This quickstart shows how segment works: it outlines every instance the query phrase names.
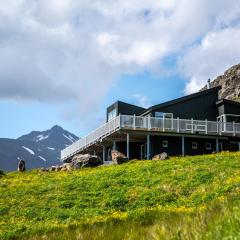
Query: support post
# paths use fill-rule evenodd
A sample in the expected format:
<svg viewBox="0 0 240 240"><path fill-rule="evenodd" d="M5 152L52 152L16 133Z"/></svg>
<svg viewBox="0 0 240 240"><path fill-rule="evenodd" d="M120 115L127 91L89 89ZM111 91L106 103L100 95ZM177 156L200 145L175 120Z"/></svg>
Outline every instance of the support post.
<svg viewBox="0 0 240 240"><path fill-rule="evenodd" d="M205 123L205 133L208 134L208 120L206 118Z"/></svg>
<svg viewBox="0 0 240 240"><path fill-rule="evenodd" d="M235 120L233 123L233 136L236 136L236 129Z"/></svg>
<svg viewBox="0 0 240 240"><path fill-rule="evenodd" d="M194 133L194 129L193 118L191 119L192 131L190 132Z"/></svg>
<svg viewBox="0 0 240 240"><path fill-rule="evenodd" d="M130 158L129 149L129 133L127 133L127 158L129 159Z"/></svg>
<svg viewBox="0 0 240 240"><path fill-rule="evenodd" d="M113 141L113 150L117 150L116 145L116 141Z"/></svg>
<svg viewBox="0 0 240 240"><path fill-rule="evenodd" d="M147 138L147 159L150 159L150 136L148 133Z"/></svg>
<svg viewBox="0 0 240 240"><path fill-rule="evenodd" d="M163 132L165 132L165 117L163 115Z"/></svg>
<svg viewBox="0 0 240 240"><path fill-rule="evenodd" d="M150 115L148 115L148 130L152 129L151 128L151 122Z"/></svg>
<svg viewBox="0 0 240 240"><path fill-rule="evenodd" d="M219 145L218 138L216 138L216 152L219 152Z"/></svg>
<svg viewBox="0 0 240 240"><path fill-rule="evenodd" d="M105 156L106 150L104 145L103 148L103 161L107 160L106 159Z"/></svg>
<svg viewBox="0 0 240 240"><path fill-rule="evenodd" d="M179 134L180 130L180 125L179 116L177 119L177 131Z"/></svg>
<svg viewBox="0 0 240 240"><path fill-rule="evenodd" d="M182 156L185 156L185 138L186 137L182 136Z"/></svg>
<svg viewBox="0 0 240 240"><path fill-rule="evenodd" d="M136 127L136 115L134 113L133 120L133 128L135 131Z"/></svg>
<svg viewBox="0 0 240 240"><path fill-rule="evenodd" d="M94 156L96 156L96 151L94 149Z"/></svg>

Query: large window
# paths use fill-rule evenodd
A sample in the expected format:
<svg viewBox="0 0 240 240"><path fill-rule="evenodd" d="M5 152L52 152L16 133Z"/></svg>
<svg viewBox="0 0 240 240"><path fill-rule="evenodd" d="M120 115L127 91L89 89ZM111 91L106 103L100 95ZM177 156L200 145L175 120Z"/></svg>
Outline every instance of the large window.
<svg viewBox="0 0 240 240"><path fill-rule="evenodd" d="M173 114L171 113L157 112L155 112L155 117L160 118L165 118L172 119L173 118Z"/></svg>
<svg viewBox="0 0 240 240"><path fill-rule="evenodd" d="M117 111L118 110L114 109L108 113L108 121L109 121L117 116Z"/></svg>
<svg viewBox="0 0 240 240"><path fill-rule="evenodd" d="M233 122L240 123L240 116L238 115L232 115L228 114L230 115L227 114L226 117L226 121L229 122Z"/></svg>

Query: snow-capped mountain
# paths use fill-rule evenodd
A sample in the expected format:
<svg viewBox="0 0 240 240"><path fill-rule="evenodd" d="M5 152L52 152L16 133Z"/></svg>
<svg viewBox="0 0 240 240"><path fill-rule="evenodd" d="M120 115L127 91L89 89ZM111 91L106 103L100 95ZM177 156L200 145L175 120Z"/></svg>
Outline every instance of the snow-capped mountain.
<svg viewBox="0 0 240 240"><path fill-rule="evenodd" d="M0 138L0 169L6 171L15 171L17 168L18 162L20 158L25 160L27 169L30 169L50 166L60 164L60 151L66 147L70 145L78 139L78 137L71 133L56 125L50 129L45 131L34 131L17 139L12 139Z"/></svg>

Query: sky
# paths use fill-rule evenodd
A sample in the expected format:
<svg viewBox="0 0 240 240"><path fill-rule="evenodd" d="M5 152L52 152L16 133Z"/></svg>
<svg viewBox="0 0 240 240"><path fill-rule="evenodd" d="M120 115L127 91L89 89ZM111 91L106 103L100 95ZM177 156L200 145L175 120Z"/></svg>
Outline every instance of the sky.
<svg viewBox="0 0 240 240"><path fill-rule="evenodd" d="M145 107L198 91L206 83L208 78L213 79L233 65L240 63L240 0L94 0L90 1L82 0L13 0L0 0L0 137L16 138L33 130L46 130L57 124L81 137L105 122L105 109L115 101L120 100Z"/></svg>

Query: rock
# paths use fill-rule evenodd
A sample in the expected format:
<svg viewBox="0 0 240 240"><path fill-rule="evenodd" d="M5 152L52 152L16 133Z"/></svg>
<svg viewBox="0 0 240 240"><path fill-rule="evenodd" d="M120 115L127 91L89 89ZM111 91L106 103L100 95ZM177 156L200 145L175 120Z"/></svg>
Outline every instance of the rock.
<svg viewBox="0 0 240 240"><path fill-rule="evenodd" d="M49 168L49 171L55 171L56 170L56 166L53 166Z"/></svg>
<svg viewBox="0 0 240 240"><path fill-rule="evenodd" d="M18 164L18 171L20 172L24 172L26 170L25 161L24 160L20 160Z"/></svg>
<svg viewBox="0 0 240 240"><path fill-rule="evenodd" d="M85 154L79 154L75 156L74 156L71 163L72 168L77 169L85 167L96 167L103 164L103 162L101 158L95 155Z"/></svg>
<svg viewBox="0 0 240 240"><path fill-rule="evenodd" d="M165 160L169 159L169 157L167 153L165 152L158 154L153 157L152 160Z"/></svg>
<svg viewBox="0 0 240 240"><path fill-rule="evenodd" d="M74 168L73 167L72 163L67 163L63 164L64 168L68 171L70 171Z"/></svg>
<svg viewBox="0 0 240 240"><path fill-rule="evenodd" d="M58 165L57 165L55 169L55 171L60 171L62 167Z"/></svg>
<svg viewBox="0 0 240 240"><path fill-rule="evenodd" d="M240 64L239 64L230 68L222 75L218 77L210 83L210 87L212 87L221 86L222 88L219 93L220 97L219 95L220 98L225 98L231 100L240 101ZM207 85L202 89L199 91L205 90L207 89Z"/></svg>
<svg viewBox="0 0 240 240"><path fill-rule="evenodd" d="M43 167L39 169L41 170L39 171L44 172L48 172L49 169Z"/></svg>
<svg viewBox="0 0 240 240"><path fill-rule="evenodd" d="M111 153L112 160L114 164L120 164L128 162L129 160L124 154L116 150L112 150Z"/></svg>

